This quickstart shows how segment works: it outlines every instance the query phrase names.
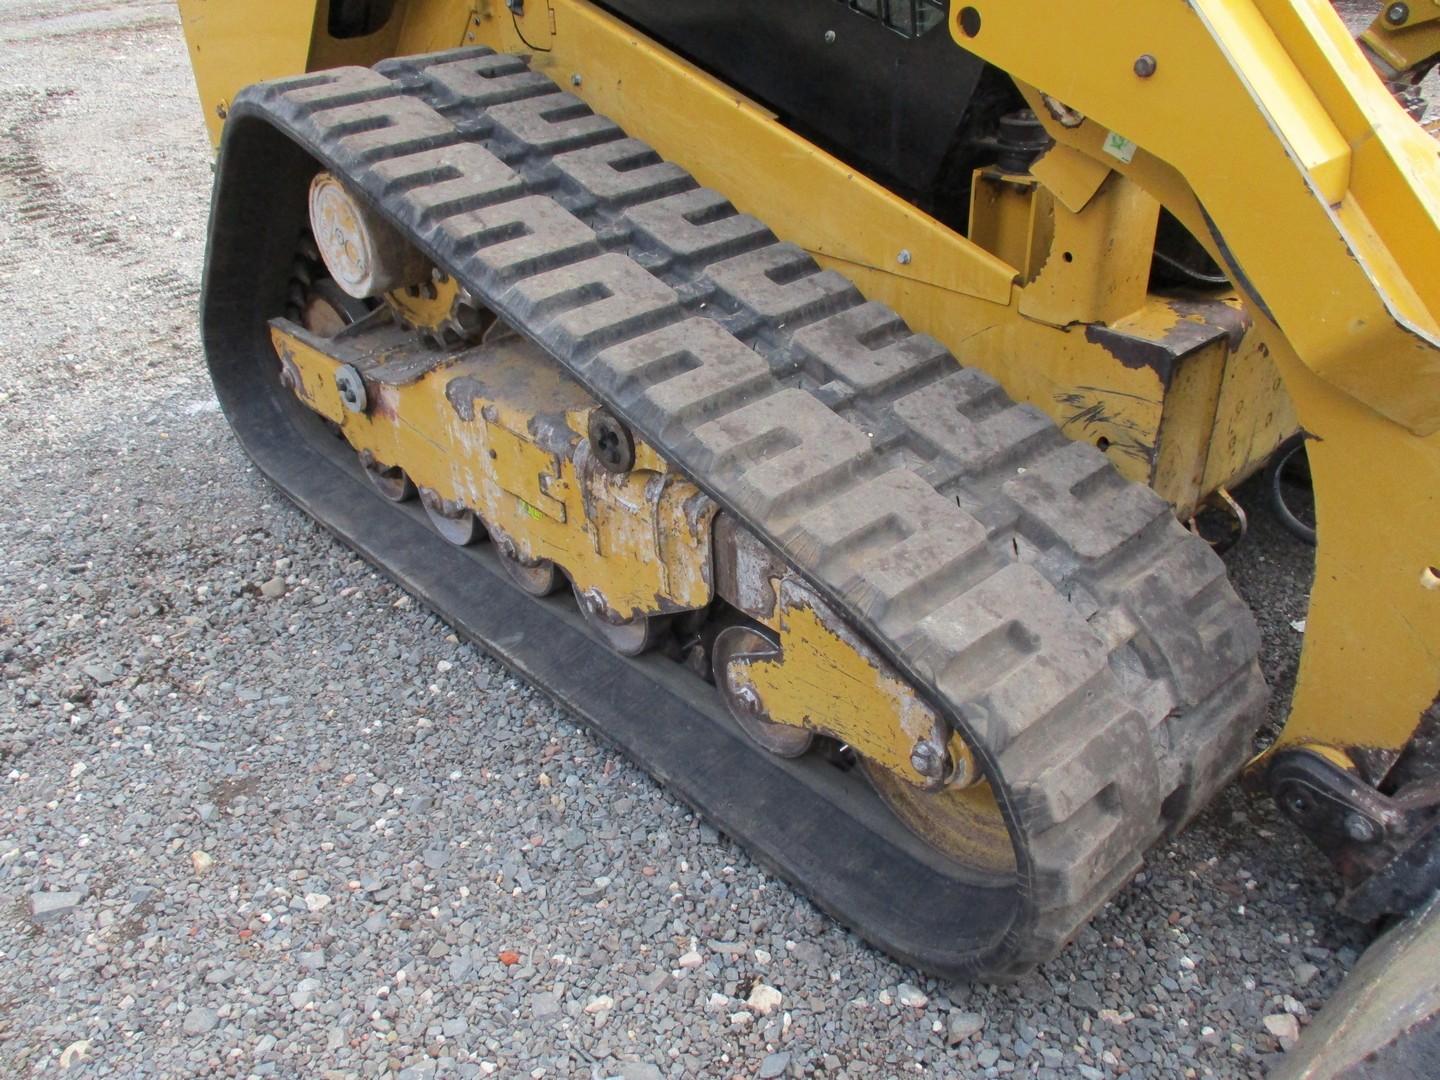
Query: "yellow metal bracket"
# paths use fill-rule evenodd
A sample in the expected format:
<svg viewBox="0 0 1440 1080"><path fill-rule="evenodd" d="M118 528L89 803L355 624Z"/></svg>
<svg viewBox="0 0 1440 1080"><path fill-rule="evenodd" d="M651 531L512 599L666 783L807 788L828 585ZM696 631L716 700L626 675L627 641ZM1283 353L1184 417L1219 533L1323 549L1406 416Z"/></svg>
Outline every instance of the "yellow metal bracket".
<svg viewBox="0 0 1440 1080"><path fill-rule="evenodd" d="M1440 3L1435 0L1412 0L1407 3L1385 3L1373 22L1360 36L1360 40L1367 50L1389 70L1381 72L1388 78L1405 75L1440 54Z"/></svg>

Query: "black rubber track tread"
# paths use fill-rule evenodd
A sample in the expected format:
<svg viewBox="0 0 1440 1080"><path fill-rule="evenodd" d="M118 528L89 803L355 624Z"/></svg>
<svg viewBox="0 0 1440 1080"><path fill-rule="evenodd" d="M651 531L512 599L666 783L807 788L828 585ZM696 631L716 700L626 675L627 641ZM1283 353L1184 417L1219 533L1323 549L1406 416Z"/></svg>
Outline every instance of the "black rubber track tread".
<svg viewBox="0 0 1440 1080"><path fill-rule="evenodd" d="M238 95L229 121L260 119L279 129L362 193L475 295L535 341L797 568L964 731L991 776L1018 847L1019 883L1009 930L958 956L950 942L930 958L907 946L907 959L954 974L1011 978L1052 955L1140 866L1144 850L1202 806L1243 761L1266 698L1253 619L1226 582L1222 564L1147 487L1124 481L1096 449L1069 442L1041 412L1012 402L988 375L960 366L937 341L911 332L900 318L673 166L515 58L472 49L266 83Z"/></svg>

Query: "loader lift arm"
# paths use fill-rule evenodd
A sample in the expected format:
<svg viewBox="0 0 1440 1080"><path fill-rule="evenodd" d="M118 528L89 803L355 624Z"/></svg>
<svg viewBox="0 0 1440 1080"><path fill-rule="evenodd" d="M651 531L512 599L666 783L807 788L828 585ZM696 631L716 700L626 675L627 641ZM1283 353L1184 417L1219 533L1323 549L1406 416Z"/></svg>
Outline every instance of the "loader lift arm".
<svg viewBox="0 0 1440 1080"><path fill-rule="evenodd" d="M1278 745L1315 745L1343 753L1404 748L1440 689L1440 495L1440 336L1440 158L1435 141L1407 115L1380 83L1329 4L1317 0L1194 0L1189 4L1134 4L1118 19L1108 4L1036 0L1026 3L953 5L951 25L956 41L1016 76L1058 147L1134 178L1200 237L1245 295L1256 321L1278 326L1276 358L1304 429L1309 433L1321 538L1304 651L1291 716Z"/></svg>

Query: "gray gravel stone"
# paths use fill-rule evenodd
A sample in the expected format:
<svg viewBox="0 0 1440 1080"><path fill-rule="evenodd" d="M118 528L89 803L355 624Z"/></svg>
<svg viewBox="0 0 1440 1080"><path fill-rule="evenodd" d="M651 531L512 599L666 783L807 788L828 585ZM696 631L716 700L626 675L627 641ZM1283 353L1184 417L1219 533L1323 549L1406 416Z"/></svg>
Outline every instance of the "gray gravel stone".
<svg viewBox="0 0 1440 1080"><path fill-rule="evenodd" d="M789 1066L791 1057L790 1052L778 1052L767 1055L761 1062L757 1075L762 1080L772 1080L783 1075Z"/></svg>
<svg viewBox="0 0 1440 1080"><path fill-rule="evenodd" d="M1071 985L1068 997L1070 1002L1073 1006L1093 1012L1098 1012L1102 1006L1100 996L1094 984L1085 980Z"/></svg>
<svg viewBox="0 0 1440 1080"><path fill-rule="evenodd" d="M55 891L31 894L30 902L32 917L37 923L47 923L69 914L84 901L84 893L77 891Z"/></svg>
<svg viewBox="0 0 1440 1080"><path fill-rule="evenodd" d="M984 1025L984 1017L977 1013L952 1010L947 1019L946 1035L948 1043L953 1046L958 1044L983 1029Z"/></svg>
<svg viewBox="0 0 1440 1080"><path fill-rule="evenodd" d="M217 1026L219 1019L217 1011L208 1007L197 1006L188 1012L183 1022L182 1028L185 1034L191 1036L202 1035L210 1032Z"/></svg>
<svg viewBox="0 0 1440 1080"><path fill-rule="evenodd" d="M671 977L669 971L658 969L641 975L638 982L641 988L649 993L656 993L671 982Z"/></svg>

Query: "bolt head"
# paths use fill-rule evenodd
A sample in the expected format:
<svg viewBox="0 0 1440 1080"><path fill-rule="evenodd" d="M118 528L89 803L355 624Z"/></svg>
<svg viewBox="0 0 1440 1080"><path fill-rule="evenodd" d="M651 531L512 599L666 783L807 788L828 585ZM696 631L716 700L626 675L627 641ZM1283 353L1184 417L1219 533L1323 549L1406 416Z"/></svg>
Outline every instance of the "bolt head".
<svg viewBox="0 0 1440 1080"><path fill-rule="evenodd" d="M1141 78L1149 78L1154 74L1158 66L1157 59L1153 55L1146 53L1137 58L1133 66L1134 73Z"/></svg>
<svg viewBox="0 0 1440 1080"><path fill-rule="evenodd" d="M620 421L604 409L595 409L590 416L587 433L594 458L608 471L615 474L625 474L634 467L635 447L633 436Z"/></svg>
<svg viewBox="0 0 1440 1080"><path fill-rule="evenodd" d="M823 34L823 39L826 44L833 44L836 40L837 36L835 30L828 30Z"/></svg>
<svg viewBox="0 0 1440 1080"><path fill-rule="evenodd" d="M902 249L897 255L897 263L901 265L908 265L912 260L912 256L908 249Z"/></svg>
<svg viewBox="0 0 1440 1080"><path fill-rule="evenodd" d="M1404 24L1409 18L1410 13L1407 3L1393 3L1386 8L1385 15L1386 21L1390 24L1396 26Z"/></svg>
<svg viewBox="0 0 1440 1080"><path fill-rule="evenodd" d="M573 86L581 86L583 82L583 79L579 72L571 75L571 82Z"/></svg>
<svg viewBox="0 0 1440 1080"><path fill-rule="evenodd" d="M368 397L363 379L359 372L351 365L346 364L339 367L335 372L334 378L337 391L342 403L348 411L364 414L368 406Z"/></svg>
<svg viewBox="0 0 1440 1080"><path fill-rule="evenodd" d="M1375 839L1377 832L1375 825L1370 819L1358 813L1352 812L1345 817L1345 833L1353 840L1360 843L1369 843Z"/></svg>
<svg viewBox="0 0 1440 1080"><path fill-rule="evenodd" d="M913 747L910 762L917 773L930 779L937 779L943 774L944 764L944 756L932 742L922 740Z"/></svg>

